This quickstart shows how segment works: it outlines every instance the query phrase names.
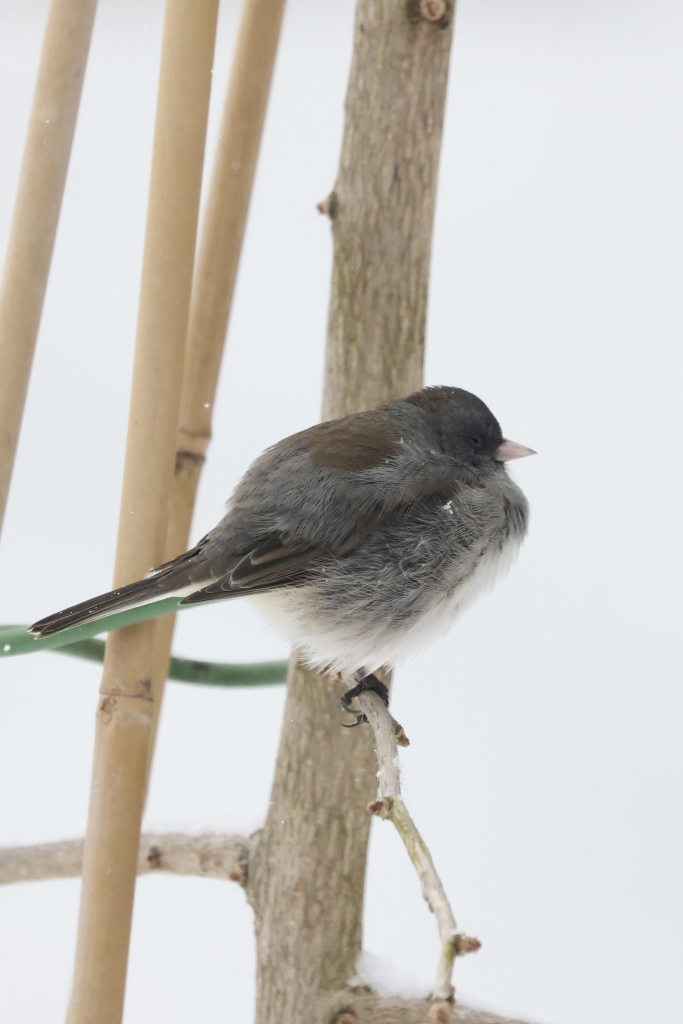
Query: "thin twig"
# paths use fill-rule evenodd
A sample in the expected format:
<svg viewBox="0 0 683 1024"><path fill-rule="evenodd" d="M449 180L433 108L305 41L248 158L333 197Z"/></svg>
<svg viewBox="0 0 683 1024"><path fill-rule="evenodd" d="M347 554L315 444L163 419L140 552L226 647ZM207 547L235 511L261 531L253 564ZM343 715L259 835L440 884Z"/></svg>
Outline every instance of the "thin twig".
<svg viewBox="0 0 683 1024"><path fill-rule="evenodd" d="M141 836L137 870L138 875L159 872L165 872L180 875L233 880L242 885L246 884L252 841L244 836L207 834L195 836L175 833L155 835L151 834ZM84 839L75 839L38 845L0 849L0 885L33 881L79 877L82 871Z"/></svg>
<svg viewBox="0 0 683 1024"><path fill-rule="evenodd" d="M432 1018L439 1021L443 1003L452 997L452 975L455 956L475 951L481 946L478 940L458 933L455 919L442 884L435 869L430 853L407 809L401 795L397 739L405 735L376 693L368 691L358 696L358 704L373 728L379 767L378 775L380 798L368 805L368 812L393 822L402 839L420 880L423 896L436 918L442 946L432 998L437 1015Z"/></svg>

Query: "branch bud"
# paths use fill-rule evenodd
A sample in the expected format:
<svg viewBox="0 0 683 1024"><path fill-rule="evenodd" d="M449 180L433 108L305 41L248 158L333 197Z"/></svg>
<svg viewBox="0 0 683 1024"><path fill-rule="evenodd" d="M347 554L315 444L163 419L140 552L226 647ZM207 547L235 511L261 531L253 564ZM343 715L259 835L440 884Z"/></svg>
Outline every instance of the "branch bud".
<svg viewBox="0 0 683 1024"><path fill-rule="evenodd" d="M453 9L453 0L408 0L407 9L409 21L414 24L424 21L443 29L451 24Z"/></svg>
<svg viewBox="0 0 683 1024"><path fill-rule="evenodd" d="M445 0L421 0L420 5L420 13L424 19L435 22L440 20L446 14L447 6Z"/></svg>
<svg viewBox="0 0 683 1024"><path fill-rule="evenodd" d="M452 1005L447 1001L443 1000L433 1001L430 1007L428 1015L430 1021L434 1024L448 1024L452 1017Z"/></svg>
<svg viewBox="0 0 683 1024"><path fill-rule="evenodd" d="M322 214L327 215L332 220L334 220L337 214L338 208L338 201L336 192L332 191L328 197L316 205L316 209Z"/></svg>
<svg viewBox="0 0 683 1024"><path fill-rule="evenodd" d="M455 956L461 956L476 952L480 949L482 944L476 937L471 937L463 934L459 934L455 936L454 948L455 947Z"/></svg>
<svg viewBox="0 0 683 1024"><path fill-rule="evenodd" d="M229 873L229 879L239 884L244 888L247 882L247 877L246 872L242 866L239 865Z"/></svg>
<svg viewBox="0 0 683 1024"><path fill-rule="evenodd" d="M369 814L377 816L384 820L390 819L393 803L390 797L373 801L367 805L367 810Z"/></svg>

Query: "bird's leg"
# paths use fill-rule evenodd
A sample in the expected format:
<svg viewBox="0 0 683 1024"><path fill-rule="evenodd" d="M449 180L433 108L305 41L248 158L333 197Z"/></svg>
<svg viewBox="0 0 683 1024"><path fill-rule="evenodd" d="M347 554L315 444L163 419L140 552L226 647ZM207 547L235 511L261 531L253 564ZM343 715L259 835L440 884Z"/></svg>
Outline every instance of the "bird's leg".
<svg viewBox="0 0 683 1024"><path fill-rule="evenodd" d="M388 708L389 702L389 691L385 684L372 673L366 674L364 670L360 670L352 677L357 681L356 685L341 697L341 708L348 713L357 715L355 722L348 725L342 725L346 728L351 728L367 722L365 714L358 714L349 707L353 699L363 692L368 691L374 691L379 695Z"/></svg>

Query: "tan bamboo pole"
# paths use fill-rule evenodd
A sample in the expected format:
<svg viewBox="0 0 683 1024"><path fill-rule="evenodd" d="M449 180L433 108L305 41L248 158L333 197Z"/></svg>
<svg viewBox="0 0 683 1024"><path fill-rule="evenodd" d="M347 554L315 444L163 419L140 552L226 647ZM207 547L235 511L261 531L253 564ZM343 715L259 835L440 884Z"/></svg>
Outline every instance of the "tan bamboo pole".
<svg viewBox="0 0 683 1024"><path fill-rule="evenodd" d="M134 368L114 584L118 587L138 578L164 556L186 340L218 0L167 0L166 8ZM153 704L151 682L154 657L155 626L153 620L111 633L108 640L97 717L92 785L84 854L83 878L74 979L68 1024L119 1024L122 1014L128 950Z"/></svg>
<svg viewBox="0 0 683 1024"><path fill-rule="evenodd" d="M187 549L198 483L210 439L213 408L235 283L279 37L285 0L245 0L237 37L213 172L197 252L191 303L173 486L172 490L165 558L169 560ZM158 621L153 685L154 719L149 755L151 761L160 707L168 669L175 617L169 615Z"/></svg>
<svg viewBox="0 0 683 1024"><path fill-rule="evenodd" d="M38 332L87 60L97 0L52 0L48 16L24 152L0 295L0 532L3 523L36 340Z"/></svg>

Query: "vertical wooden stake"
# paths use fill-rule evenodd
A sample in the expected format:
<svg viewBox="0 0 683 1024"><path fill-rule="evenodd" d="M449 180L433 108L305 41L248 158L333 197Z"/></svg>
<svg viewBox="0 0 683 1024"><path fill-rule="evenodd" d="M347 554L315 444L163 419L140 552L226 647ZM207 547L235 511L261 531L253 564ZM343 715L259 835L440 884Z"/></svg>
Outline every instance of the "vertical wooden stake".
<svg viewBox="0 0 683 1024"><path fill-rule="evenodd" d="M211 183L197 253L191 303L174 476L165 555L168 561L187 549L199 478L210 438L213 408L237 271L279 37L285 0L245 0L240 22ZM151 760L162 697L168 669L175 617L167 616L158 620L154 675L154 724L149 754Z"/></svg>
<svg viewBox="0 0 683 1024"><path fill-rule="evenodd" d="M128 434L114 586L120 586L139 578L164 557L188 320L218 0L167 0ZM148 747L153 718L152 678L154 658L155 625L153 621L113 632L108 639L97 719L92 786L84 855L83 880L74 979L68 1024L121 1024L142 808L146 781Z"/></svg>
<svg viewBox="0 0 683 1024"><path fill-rule="evenodd" d="M21 171L0 296L0 532L2 527L34 352L40 321L87 60L97 0L52 0L48 16Z"/></svg>

